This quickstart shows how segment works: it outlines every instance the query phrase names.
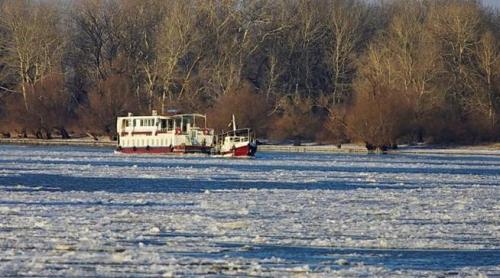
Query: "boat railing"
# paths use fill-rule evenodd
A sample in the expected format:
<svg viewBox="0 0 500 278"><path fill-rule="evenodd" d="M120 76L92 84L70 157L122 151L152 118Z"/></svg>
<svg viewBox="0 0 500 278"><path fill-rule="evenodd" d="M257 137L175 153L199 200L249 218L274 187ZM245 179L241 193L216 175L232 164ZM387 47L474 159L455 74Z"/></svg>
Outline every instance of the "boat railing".
<svg viewBox="0 0 500 278"><path fill-rule="evenodd" d="M217 135L217 140L218 142L222 142L223 141L225 137L243 137L247 139L245 140L251 141L253 136L253 134L250 128L245 128L241 129L238 129L225 132L221 133L222 134Z"/></svg>

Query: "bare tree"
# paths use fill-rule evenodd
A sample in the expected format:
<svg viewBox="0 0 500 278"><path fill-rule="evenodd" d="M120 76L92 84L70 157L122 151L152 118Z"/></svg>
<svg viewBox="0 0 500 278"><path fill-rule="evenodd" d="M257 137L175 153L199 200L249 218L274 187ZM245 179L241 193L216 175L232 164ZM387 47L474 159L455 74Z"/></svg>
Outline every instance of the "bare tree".
<svg viewBox="0 0 500 278"><path fill-rule="evenodd" d="M193 46L199 39L193 29L197 19L196 10L193 6L193 3L189 1L171 1L168 6L166 14L160 28L157 46L157 64L152 65L147 68L151 80L155 78L153 72L157 66L161 75L162 84L163 86L161 100L161 111L164 111L168 104L174 101L174 87L180 85L181 89L178 91L177 98L181 98L184 92L184 87L183 83L189 78L194 68L200 59L200 53L190 52ZM188 54L192 54L191 58Z"/></svg>
<svg viewBox="0 0 500 278"><path fill-rule="evenodd" d="M474 92L472 81L473 75L474 53L479 40L481 28L481 16L479 4L475 1L444 1L444 3L438 3L431 6L427 25L437 44L440 48L440 53L443 58L443 62L447 73L445 77L449 88L445 89L447 98L452 101L458 110L464 108L464 100Z"/></svg>
<svg viewBox="0 0 500 278"><path fill-rule="evenodd" d="M123 36L122 51L126 59L127 72L130 74L135 92L140 108L144 110L145 105L148 111L152 111L154 104L156 95L160 89L160 66L157 55L159 32L165 12L169 2L159 1L151 1L129 0L121 2L123 12L121 16L124 21L122 28ZM146 103L141 103L145 100Z"/></svg>
<svg viewBox="0 0 500 278"><path fill-rule="evenodd" d="M133 91L130 86L130 80L122 75L111 75L105 80L99 81L98 85L89 93L88 100L84 105L80 107L79 116L83 126L81 127L85 133L89 131L96 134L105 134L113 137L116 132L116 117L123 116L128 112L136 112L136 105L134 105Z"/></svg>
<svg viewBox="0 0 500 278"><path fill-rule="evenodd" d="M342 103L350 93L351 89L351 85L355 70L355 59L359 52L360 45L363 43L364 28L367 21L368 14L366 5L358 1L346 0L333 1L328 22L330 29L330 37L331 43L328 52L328 62L332 77L332 98L331 103L334 104Z"/></svg>
<svg viewBox="0 0 500 278"><path fill-rule="evenodd" d="M500 85L498 81L500 78L500 46L491 32L487 32L482 37L477 47L478 69L478 75L480 82L484 85L477 84L479 91L472 100L473 108L478 110L487 115L492 132L495 128L497 123L498 104L500 103L500 91L498 85Z"/></svg>
<svg viewBox="0 0 500 278"><path fill-rule="evenodd" d="M50 3L35 3L27 1L4 1L2 7L2 16L0 19L0 23L8 33L8 39L6 48L9 58L6 63L7 66L15 70L18 77L23 97L26 110L29 110L27 95L29 88L34 86L37 81L41 80L44 76L60 67L60 57L62 46L61 36L58 30L59 17L56 8Z"/></svg>

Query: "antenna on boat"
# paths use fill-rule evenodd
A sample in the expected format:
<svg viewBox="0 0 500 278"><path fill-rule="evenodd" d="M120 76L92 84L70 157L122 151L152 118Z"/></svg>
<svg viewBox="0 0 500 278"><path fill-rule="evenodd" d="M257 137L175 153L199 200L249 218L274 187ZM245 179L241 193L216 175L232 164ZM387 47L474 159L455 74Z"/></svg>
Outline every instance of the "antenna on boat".
<svg viewBox="0 0 500 278"><path fill-rule="evenodd" d="M232 114L232 120L233 132L235 132L236 131L236 127L235 118L234 114Z"/></svg>

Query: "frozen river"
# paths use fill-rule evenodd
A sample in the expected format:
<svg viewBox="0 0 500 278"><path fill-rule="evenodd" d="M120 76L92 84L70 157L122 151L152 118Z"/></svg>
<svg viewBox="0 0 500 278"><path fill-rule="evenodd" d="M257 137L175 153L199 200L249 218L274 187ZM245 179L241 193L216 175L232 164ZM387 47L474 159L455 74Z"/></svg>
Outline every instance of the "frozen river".
<svg viewBox="0 0 500 278"><path fill-rule="evenodd" d="M386 155L258 153L256 159L244 160L197 157L135 156L115 155L111 149L75 147L0 146L0 276L123 276L146 277L187 275L270 276L409 276L500 276L500 156L460 155Z"/></svg>

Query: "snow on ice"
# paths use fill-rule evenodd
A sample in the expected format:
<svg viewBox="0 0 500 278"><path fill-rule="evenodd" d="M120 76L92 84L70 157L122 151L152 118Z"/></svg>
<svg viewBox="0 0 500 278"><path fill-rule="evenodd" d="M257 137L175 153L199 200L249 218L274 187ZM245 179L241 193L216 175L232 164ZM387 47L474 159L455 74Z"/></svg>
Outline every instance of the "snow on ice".
<svg viewBox="0 0 500 278"><path fill-rule="evenodd" d="M237 160L194 157L134 156L115 155L108 149L65 147L39 147L1 146L0 154L0 274L8 276L166 276L190 275L339 276L386 275L403 277L432 275L491 276L500 275L500 156L431 155L346 155L280 154L262 153L254 160Z"/></svg>

